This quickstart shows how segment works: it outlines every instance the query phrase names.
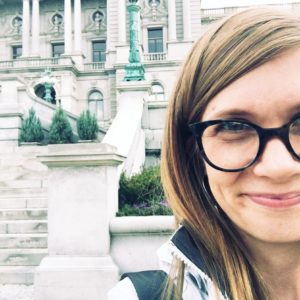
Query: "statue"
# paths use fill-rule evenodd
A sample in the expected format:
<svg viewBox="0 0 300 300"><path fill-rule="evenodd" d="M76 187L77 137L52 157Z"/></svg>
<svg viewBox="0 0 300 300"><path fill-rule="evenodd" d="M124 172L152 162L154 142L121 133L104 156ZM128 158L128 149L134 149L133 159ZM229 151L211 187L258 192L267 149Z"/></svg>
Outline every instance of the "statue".
<svg viewBox="0 0 300 300"><path fill-rule="evenodd" d="M22 28L22 18L18 16L14 18L13 21L13 30L14 34L19 35L21 34Z"/></svg>
<svg viewBox="0 0 300 300"><path fill-rule="evenodd" d="M43 74L43 85L45 89L45 94L43 95L43 99L46 101L52 104L53 98L51 94L52 89L54 84L55 83L53 78L51 76L51 70L50 68L46 68Z"/></svg>

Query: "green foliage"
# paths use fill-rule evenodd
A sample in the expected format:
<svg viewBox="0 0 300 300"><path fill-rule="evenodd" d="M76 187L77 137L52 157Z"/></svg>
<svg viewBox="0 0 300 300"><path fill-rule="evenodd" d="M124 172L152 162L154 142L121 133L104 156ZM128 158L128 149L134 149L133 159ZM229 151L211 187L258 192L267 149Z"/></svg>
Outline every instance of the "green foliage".
<svg viewBox="0 0 300 300"><path fill-rule="evenodd" d="M23 142L40 142L44 139L44 135L41 124L40 119L36 116L35 111L32 107L29 111L29 115L22 123L21 131L20 136L20 141Z"/></svg>
<svg viewBox="0 0 300 300"><path fill-rule="evenodd" d="M119 185L119 208L118 216L122 216L137 215L141 216L152 215L171 215L172 213L165 200L164 192L161 183L160 170L159 166L153 166L148 168L143 169L142 172L131 177L127 177L123 172L121 175Z"/></svg>
<svg viewBox="0 0 300 300"><path fill-rule="evenodd" d="M71 143L73 142L73 133L68 119L66 115L61 107L59 107L54 115L52 119L52 122L50 126L49 135L49 142L50 144Z"/></svg>
<svg viewBox="0 0 300 300"><path fill-rule="evenodd" d="M92 115L89 110L82 112L80 116L77 121L77 128L79 139L84 140L93 140L97 138L97 134L99 130L99 129L95 115Z"/></svg>

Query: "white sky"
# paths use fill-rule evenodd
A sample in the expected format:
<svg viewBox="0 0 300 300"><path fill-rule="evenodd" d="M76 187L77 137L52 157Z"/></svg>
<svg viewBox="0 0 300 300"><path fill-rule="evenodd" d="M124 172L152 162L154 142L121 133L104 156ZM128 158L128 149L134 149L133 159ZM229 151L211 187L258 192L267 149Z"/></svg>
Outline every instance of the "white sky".
<svg viewBox="0 0 300 300"><path fill-rule="evenodd" d="M263 4L270 4L275 3L273 4L284 3L300 3L300 0L201 0L201 7L204 8L211 8L226 7L245 6Z"/></svg>

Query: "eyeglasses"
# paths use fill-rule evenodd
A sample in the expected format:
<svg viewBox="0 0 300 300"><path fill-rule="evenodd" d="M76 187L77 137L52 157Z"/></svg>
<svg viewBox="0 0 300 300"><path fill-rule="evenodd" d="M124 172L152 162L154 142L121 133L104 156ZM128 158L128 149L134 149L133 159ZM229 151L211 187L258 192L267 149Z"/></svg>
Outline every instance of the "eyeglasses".
<svg viewBox="0 0 300 300"><path fill-rule="evenodd" d="M263 128L257 125L247 121L236 119L223 119L200 122L189 125L191 131L197 142L202 156L207 163L215 169L227 172L235 172L244 170L254 164L258 159L262 153L267 142L274 137L278 137L284 144L289 152L295 159L300 160L300 116L298 115L281 127L275 128Z"/></svg>

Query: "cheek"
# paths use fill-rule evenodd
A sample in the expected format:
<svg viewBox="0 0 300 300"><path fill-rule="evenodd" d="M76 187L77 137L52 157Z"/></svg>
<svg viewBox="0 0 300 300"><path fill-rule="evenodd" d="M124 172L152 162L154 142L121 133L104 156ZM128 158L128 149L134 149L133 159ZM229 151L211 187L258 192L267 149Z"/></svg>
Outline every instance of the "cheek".
<svg viewBox="0 0 300 300"><path fill-rule="evenodd" d="M206 165L206 172L208 179L210 189L215 199L220 205L222 208L222 202L230 199L226 199L236 193L239 189L239 183L238 179L239 177L239 173L237 172L224 172L216 170L208 165Z"/></svg>

